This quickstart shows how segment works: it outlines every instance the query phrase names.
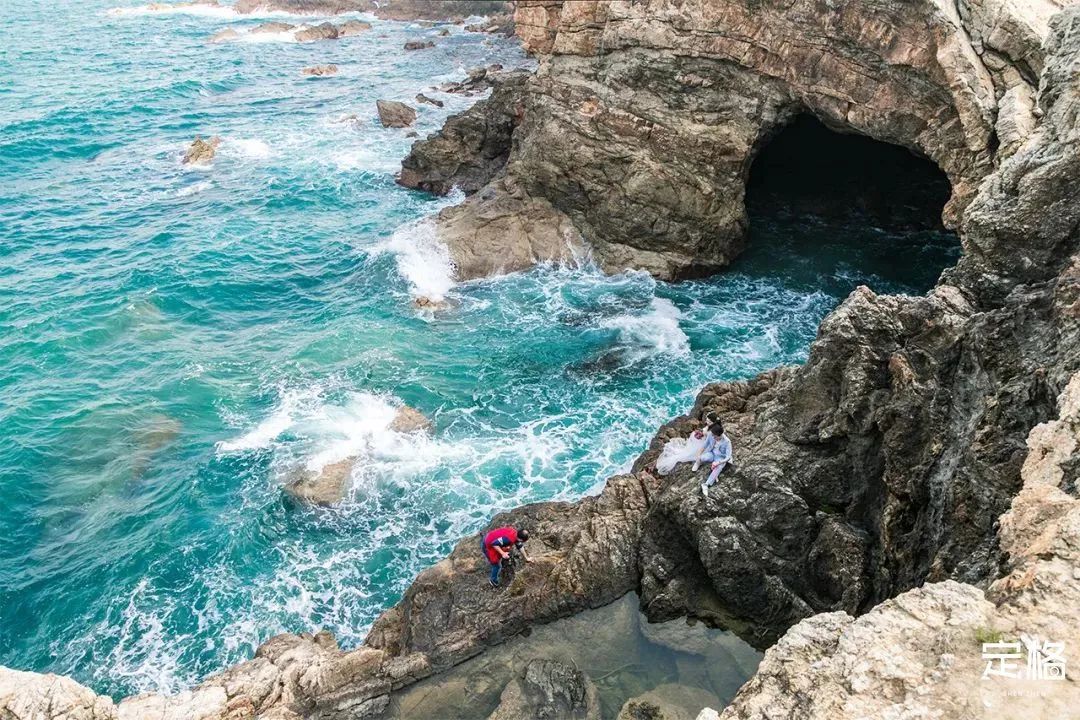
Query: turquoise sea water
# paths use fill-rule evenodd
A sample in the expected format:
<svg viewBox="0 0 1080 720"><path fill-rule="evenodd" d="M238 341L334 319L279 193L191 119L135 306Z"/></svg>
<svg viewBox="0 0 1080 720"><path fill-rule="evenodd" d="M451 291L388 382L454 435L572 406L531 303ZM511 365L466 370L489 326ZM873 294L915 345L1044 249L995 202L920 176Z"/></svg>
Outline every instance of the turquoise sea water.
<svg viewBox="0 0 1080 720"><path fill-rule="evenodd" d="M542 267L528 273L452 287L419 219L451 203L395 187L392 176L412 139L376 124L374 99L411 97L478 64L529 65L512 41L454 31L434 49L405 54L403 41L434 30L376 21L373 32L340 41L299 45L274 38L209 45L205 38L224 27L250 28L260 20L234 17L227 11L108 13L119 0L0 5L0 359L0 665L68 674L112 695L181 688L250 654L274 633L329 627L347 646L358 643L377 614L396 600L413 576L501 509L536 500L579 497L634 459L659 424L687 408L700 385L802 360L820 319L859 282L881 291L924 291L954 254L938 235L891 237L874 230L771 223L756 229L751 252L732 271L708 280L667 286L638 273L606 278L591 268ZM298 466L314 467L354 454L361 457L347 504L332 510L299 510L281 502L281 483ZM385 428L400 402L419 408L436 422L432 438L401 436ZM184 168L179 158L195 134L222 136L220 154L208 168ZM421 106L418 130L426 134L473 100L441 94L445 110ZM446 292L453 309L426 316L409 303L417 290ZM302 79L300 67L331 61L342 69L333 79Z"/></svg>

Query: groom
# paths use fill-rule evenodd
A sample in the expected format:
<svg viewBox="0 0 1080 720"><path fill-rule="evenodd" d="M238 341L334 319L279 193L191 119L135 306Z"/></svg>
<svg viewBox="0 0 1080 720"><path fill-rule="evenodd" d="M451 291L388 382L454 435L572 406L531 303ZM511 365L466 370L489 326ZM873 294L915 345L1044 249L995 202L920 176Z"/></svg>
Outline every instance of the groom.
<svg viewBox="0 0 1080 720"><path fill-rule="evenodd" d="M705 483L701 485L702 494L708 498L709 489L716 481L719 475L732 460L732 446L730 440L725 433L722 423L718 421L711 425L704 446L693 467L694 472L698 470L702 461L711 462L711 471Z"/></svg>

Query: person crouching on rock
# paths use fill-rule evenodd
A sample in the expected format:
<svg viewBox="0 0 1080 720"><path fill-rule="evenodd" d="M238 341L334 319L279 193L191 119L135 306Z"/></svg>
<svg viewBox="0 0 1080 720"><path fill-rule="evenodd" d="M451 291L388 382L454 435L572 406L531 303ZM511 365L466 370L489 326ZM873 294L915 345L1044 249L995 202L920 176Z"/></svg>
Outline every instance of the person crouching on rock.
<svg viewBox="0 0 1080 720"><path fill-rule="evenodd" d="M724 430L722 423L718 421L710 426L705 443L701 452L693 466L694 471L698 470L702 461L711 462L711 471L705 483L701 484L701 493L708 498L708 490L716 481L719 475L732 460L732 445Z"/></svg>
<svg viewBox="0 0 1080 720"><path fill-rule="evenodd" d="M524 544L529 538L529 532L525 529L508 526L494 529L482 537L481 546L484 554L491 567L489 582L492 587L498 587L500 573L503 562L509 560L511 556L511 549L518 549L526 562L532 562L524 548Z"/></svg>

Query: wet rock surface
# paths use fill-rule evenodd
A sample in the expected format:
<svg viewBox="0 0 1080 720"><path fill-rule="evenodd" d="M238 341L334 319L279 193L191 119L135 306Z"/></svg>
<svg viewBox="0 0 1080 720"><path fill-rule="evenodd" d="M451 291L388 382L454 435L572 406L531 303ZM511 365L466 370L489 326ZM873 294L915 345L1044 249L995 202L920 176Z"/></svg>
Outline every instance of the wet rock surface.
<svg viewBox="0 0 1080 720"><path fill-rule="evenodd" d="M376 104L380 122L385 127L401 128L411 126L416 118L416 111L411 107L399 101L383 100L378 100Z"/></svg>
<svg viewBox="0 0 1080 720"><path fill-rule="evenodd" d="M214 157L218 148L221 143L221 138L217 136L213 136L205 140L197 136L187 150L182 160L182 164L208 164Z"/></svg>
<svg viewBox="0 0 1080 720"><path fill-rule="evenodd" d="M520 120L524 86L529 76L524 72L492 73L493 90L490 97L478 102L465 111L449 118L438 133L414 144L408 156L403 160L398 182L405 186L444 195L456 186L467 194L472 194L492 180L504 167L511 148L511 137ZM476 82L488 77L487 69L481 68L469 78Z"/></svg>
<svg viewBox="0 0 1080 720"><path fill-rule="evenodd" d="M334 75L338 73L338 67L333 64L328 64L326 65L319 65L306 67L301 70L301 75L319 77Z"/></svg>

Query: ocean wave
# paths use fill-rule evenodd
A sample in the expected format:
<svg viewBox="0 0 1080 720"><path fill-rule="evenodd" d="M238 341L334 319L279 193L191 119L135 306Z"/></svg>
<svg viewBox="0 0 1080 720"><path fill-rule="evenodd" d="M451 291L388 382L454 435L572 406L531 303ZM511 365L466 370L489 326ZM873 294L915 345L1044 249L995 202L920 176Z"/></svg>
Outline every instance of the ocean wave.
<svg viewBox="0 0 1080 720"><path fill-rule="evenodd" d="M689 338L680 326L681 312L670 299L655 296L650 301L649 312L642 314L624 314L601 321L600 327L617 331L619 343L627 349L628 360L635 361L657 354L678 355L686 356L691 352Z"/></svg>
<svg viewBox="0 0 1080 720"><path fill-rule="evenodd" d="M389 240L372 249L373 254L388 252L394 254L400 275L409 283L411 295L418 298L422 297L441 303L456 284L454 266L447 247L437 236L436 227L433 218L425 218L418 221L401 226L393 234Z"/></svg>

